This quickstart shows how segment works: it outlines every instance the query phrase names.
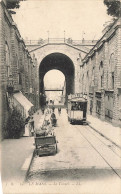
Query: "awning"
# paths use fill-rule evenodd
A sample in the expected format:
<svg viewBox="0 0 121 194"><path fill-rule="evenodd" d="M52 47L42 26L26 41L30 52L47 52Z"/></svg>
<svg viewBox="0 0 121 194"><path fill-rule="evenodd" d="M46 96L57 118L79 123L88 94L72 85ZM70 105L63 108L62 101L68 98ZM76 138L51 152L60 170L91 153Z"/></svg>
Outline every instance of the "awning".
<svg viewBox="0 0 121 194"><path fill-rule="evenodd" d="M19 92L14 94L13 93L13 98L23 107L25 111L24 111L26 116L28 116L30 108L31 109L34 105L21 93L23 92ZM17 106L17 103L13 102L15 103L13 104Z"/></svg>

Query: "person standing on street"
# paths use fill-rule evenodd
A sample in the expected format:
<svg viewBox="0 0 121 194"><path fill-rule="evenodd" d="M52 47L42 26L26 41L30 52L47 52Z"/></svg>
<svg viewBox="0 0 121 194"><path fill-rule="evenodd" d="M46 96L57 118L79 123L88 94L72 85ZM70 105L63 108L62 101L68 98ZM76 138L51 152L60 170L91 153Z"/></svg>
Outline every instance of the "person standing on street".
<svg viewBox="0 0 121 194"><path fill-rule="evenodd" d="M55 108L56 107L52 106L52 110L54 113Z"/></svg>
<svg viewBox="0 0 121 194"><path fill-rule="evenodd" d="M42 107L42 114L44 114L44 107Z"/></svg>
<svg viewBox="0 0 121 194"><path fill-rule="evenodd" d="M58 113L60 116L61 112L61 107L59 107L58 109Z"/></svg>
<svg viewBox="0 0 121 194"><path fill-rule="evenodd" d="M31 136L35 135L34 134L34 121L33 117L31 117L30 124L30 128Z"/></svg>

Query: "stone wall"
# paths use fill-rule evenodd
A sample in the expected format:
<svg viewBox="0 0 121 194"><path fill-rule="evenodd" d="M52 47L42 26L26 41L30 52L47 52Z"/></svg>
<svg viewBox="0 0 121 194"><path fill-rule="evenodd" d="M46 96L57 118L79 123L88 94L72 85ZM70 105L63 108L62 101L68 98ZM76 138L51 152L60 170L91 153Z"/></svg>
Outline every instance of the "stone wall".
<svg viewBox="0 0 121 194"><path fill-rule="evenodd" d="M34 53L36 57L38 62L38 77L39 75L39 67L44 58L45 58L51 54L58 53L62 54L66 56L72 61L74 68L75 72L74 70L74 91L75 93L79 93L79 87L80 71L80 66L78 60L78 58L80 54L85 56L86 53L84 52L80 49L74 47L70 45L64 43L62 44L57 43L55 44L49 44L41 46L40 46L37 48L36 49L33 45L33 50L31 45L31 47L32 51L30 52L32 57Z"/></svg>
<svg viewBox="0 0 121 194"><path fill-rule="evenodd" d="M84 58L81 64L81 77L84 77L84 81L82 81L82 85L84 85L80 87L80 92L84 94L86 90L87 98L89 103L88 104L88 112L90 112L90 102L92 99L93 103L92 114L97 116L103 120L106 119L112 122L116 125L120 125L121 123L121 119L119 115L120 109L121 109L119 101L120 97L121 83L121 49L121 18L114 22L110 28L102 37ZM87 78L89 80L89 84L87 87ZM87 71L88 73L89 79L87 76ZM83 88L86 88L84 91Z"/></svg>
<svg viewBox="0 0 121 194"><path fill-rule="evenodd" d="M4 128L5 130L7 120L9 113L9 99L13 93L21 91L38 109L38 103L36 102L37 98L37 93L38 89L37 84L37 78L36 74L37 64L35 57L32 58L29 53L20 34L18 29L6 7L3 1L1 2L0 3L0 73L0 83L1 91L0 89L1 99L1 110L0 114L1 122L1 129L3 129L3 133L5 132ZM8 90L11 88L12 89L12 93ZM3 136L5 135L4 133Z"/></svg>

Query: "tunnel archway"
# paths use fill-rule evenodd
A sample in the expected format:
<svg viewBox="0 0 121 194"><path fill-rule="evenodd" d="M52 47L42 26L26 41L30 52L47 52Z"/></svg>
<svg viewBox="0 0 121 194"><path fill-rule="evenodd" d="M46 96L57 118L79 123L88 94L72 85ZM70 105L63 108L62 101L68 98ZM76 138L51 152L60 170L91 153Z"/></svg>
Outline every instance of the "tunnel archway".
<svg viewBox="0 0 121 194"><path fill-rule="evenodd" d="M44 77L44 85L46 100L46 102L52 105L52 102L56 105L58 106L59 105L63 106L65 103L65 97L66 87L65 76L61 71L57 70L53 69L55 70L51 70L46 73Z"/></svg>
<svg viewBox="0 0 121 194"><path fill-rule="evenodd" d="M52 53L44 57L44 59L40 62L39 71L39 90L40 106L42 106L43 102L42 97L44 97L44 77L47 72L54 69L61 71L65 76L66 86L66 98L67 100L67 95L75 93L74 92L74 82L75 72L74 65L72 61L67 55L60 53Z"/></svg>

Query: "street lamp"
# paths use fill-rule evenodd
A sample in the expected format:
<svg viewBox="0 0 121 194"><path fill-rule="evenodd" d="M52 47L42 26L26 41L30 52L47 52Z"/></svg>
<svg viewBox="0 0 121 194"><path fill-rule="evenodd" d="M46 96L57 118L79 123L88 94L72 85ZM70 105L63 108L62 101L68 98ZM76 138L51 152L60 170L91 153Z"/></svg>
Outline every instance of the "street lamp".
<svg viewBox="0 0 121 194"><path fill-rule="evenodd" d="M49 42L49 31L47 31L48 35L48 44Z"/></svg>
<svg viewBox="0 0 121 194"><path fill-rule="evenodd" d="M64 31L64 43L65 41L65 29Z"/></svg>

